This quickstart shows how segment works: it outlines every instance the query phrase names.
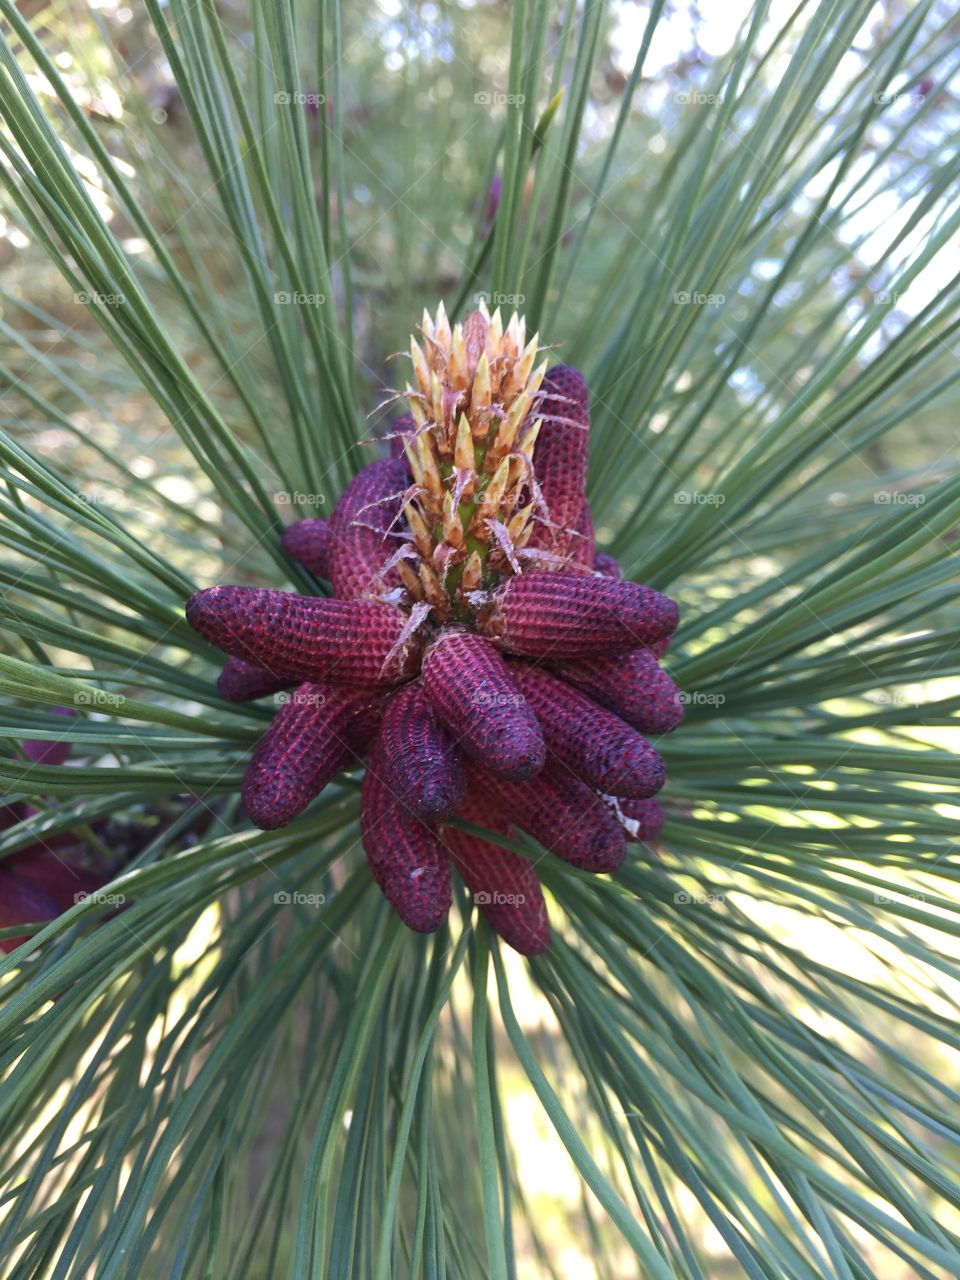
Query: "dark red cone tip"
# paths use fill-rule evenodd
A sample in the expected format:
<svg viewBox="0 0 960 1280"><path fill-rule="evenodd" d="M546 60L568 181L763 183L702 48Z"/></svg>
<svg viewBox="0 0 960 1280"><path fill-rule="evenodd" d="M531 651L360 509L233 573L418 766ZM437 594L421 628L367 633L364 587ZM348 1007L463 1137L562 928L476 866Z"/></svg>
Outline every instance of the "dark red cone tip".
<svg viewBox="0 0 960 1280"><path fill-rule="evenodd" d="M327 520L320 518L307 518L287 527L282 536L282 547L287 554L317 577L329 579L330 575L329 553L330 537L330 526Z"/></svg>
<svg viewBox="0 0 960 1280"><path fill-rule="evenodd" d="M256 747L242 783L243 802L253 822L262 829L279 829L291 823L341 770L355 762L375 728L379 707L365 694L319 683L304 683L293 691Z"/></svg>
<svg viewBox="0 0 960 1280"><path fill-rule="evenodd" d="M425 653L422 667L424 688L438 719L449 731L464 753L493 772L515 780L533 777L542 768L545 757L545 744L539 723L513 682L504 660L483 637L467 631L450 629L441 633Z"/></svg>
<svg viewBox="0 0 960 1280"><path fill-rule="evenodd" d="M429 933L438 929L446 917L452 900L451 870L447 854L436 833L401 806L385 783L381 751L378 743L368 761L361 794L361 831L364 849L373 875L385 897L403 922L416 932Z"/></svg>
<svg viewBox="0 0 960 1280"><path fill-rule="evenodd" d="M331 582L336 596L345 599L363 596L399 584L399 576L392 570L384 572L384 567L401 543L394 530L400 511L402 497L410 482L405 462L389 458L375 461L362 469L347 486L337 503L331 518L329 558Z"/></svg>
<svg viewBox="0 0 960 1280"><path fill-rule="evenodd" d="M442 837L457 870L470 892L477 907L497 934L520 954L530 956L543 953L550 946L551 930L542 890L533 864L521 856L457 828L444 827ZM509 825L493 817L493 806L485 802L474 785L465 796L456 816L502 835L509 835Z"/></svg>
<svg viewBox="0 0 960 1280"><path fill-rule="evenodd" d="M645 733L661 735L673 730L683 720L683 706L678 688L659 664L655 655L648 649L638 649L626 655L550 664L552 669L564 680L575 685L595 702L611 711L622 720Z"/></svg>
<svg viewBox="0 0 960 1280"><path fill-rule="evenodd" d="M384 781L399 803L424 822L435 822L450 815L457 807L463 795L466 779L458 751L449 732L437 722L430 702L421 684L417 682L407 686L391 696L384 711L379 736Z"/></svg>
<svg viewBox="0 0 960 1280"><path fill-rule="evenodd" d="M662 788L666 776L664 761L638 732L609 711L596 705L589 697L547 672L521 663L512 663L510 669L513 679L540 721L549 752L577 778L588 786L601 792L638 798L650 797Z"/></svg>
<svg viewBox="0 0 960 1280"><path fill-rule="evenodd" d="M560 554L567 554L575 540L574 534L585 500L589 445L589 396L584 378L577 370L566 366L556 366L547 373L542 384L540 400L531 416L543 419L533 454L534 471L547 508L546 519L536 525L529 543L530 547L542 547Z"/></svg>
<svg viewBox="0 0 960 1280"><path fill-rule="evenodd" d="M290 680L319 680L330 677L339 683L378 685L391 684L416 669L417 653L411 648L395 654L406 620L404 613L390 605L372 601L306 597L277 590L235 586L217 586L194 594L186 604L187 620L204 638L232 656L263 666Z"/></svg>
<svg viewBox="0 0 960 1280"><path fill-rule="evenodd" d="M582 870L597 873L614 872L623 862L626 850L624 836L617 819L599 796L560 765L549 761L535 781L521 783L511 782L471 765L470 773L484 801L539 842L545 849Z"/></svg>
<svg viewBox="0 0 960 1280"><path fill-rule="evenodd" d="M232 656L227 661L218 678L217 683L218 690L224 698L234 702L241 702L253 700L278 692L290 686L290 680L283 677L279 677L261 667Z"/></svg>
<svg viewBox="0 0 960 1280"><path fill-rule="evenodd" d="M535 572L513 577L495 593L494 607L485 628L504 650L520 656L558 660L609 655L647 646L673 633L678 623L678 610L674 601L647 587L627 581L563 572Z"/></svg>

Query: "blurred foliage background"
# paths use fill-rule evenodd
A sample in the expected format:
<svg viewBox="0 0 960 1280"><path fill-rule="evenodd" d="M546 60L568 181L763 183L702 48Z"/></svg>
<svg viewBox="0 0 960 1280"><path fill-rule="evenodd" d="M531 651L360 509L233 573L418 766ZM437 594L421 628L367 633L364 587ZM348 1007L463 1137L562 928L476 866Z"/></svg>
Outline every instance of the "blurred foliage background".
<svg viewBox="0 0 960 1280"><path fill-rule="evenodd" d="M949 3L434 2L48 3L0 1L0 267L1 788L33 812L0 833L0 857L71 832L97 853L106 820L150 827L113 886L127 910L82 901L3 961L0 1025L0 1254L11 1277L160 1276L946 1277L958 1273L957 805L957 327L960 20ZM431 941L401 932L370 885L356 831L358 778L346 776L285 832L253 833L237 804L244 761L269 712L218 698L213 657L182 620L189 591L227 579L323 591L280 553L281 525L329 509L346 479L373 454L405 372L400 352L425 305L463 314L481 294L525 313L560 358L587 371L593 402L591 497L601 543L635 576L679 598L684 624L668 666L687 692L686 724L666 743L668 824L657 849L638 847L617 880L589 882L564 866L542 865L558 941L530 966L496 948L463 895L451 926ZM68 766L27 762L23 740L70 741Z"/></svg>

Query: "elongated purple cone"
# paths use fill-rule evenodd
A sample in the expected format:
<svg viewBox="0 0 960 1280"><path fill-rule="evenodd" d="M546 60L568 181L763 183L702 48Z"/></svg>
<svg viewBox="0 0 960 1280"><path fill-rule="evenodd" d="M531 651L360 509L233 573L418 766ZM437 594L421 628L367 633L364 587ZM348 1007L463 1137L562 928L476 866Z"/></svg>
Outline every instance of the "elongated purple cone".
<svg viewBox="0 0 960 1280"><path fill-rule="evenodd" d="M534 413L543 420L534 450L533 463L539 485L548 509L547 519L536 524L529 546L546 548L560 555L570 552L576 539L574 534L585 500L589 445L589 395L583 375L577 369L557 365L546 374L541 389L541 400Z"/></svg>
<svg viewBox="0 0 960 1280"><path fill-rule="evenodd" d="M569 546L569 559L572 564L578 565L588 570L593 568L595 563L595 536L592 516L588 502L584 500Z"/></svg>
<svg viewBox="0 0 960 1280"><path fill-rule="evenodd" d="M679 619L676 603L650 588L627 581L563 572L534 572L512 577L495 595L494 607L484 628L503 650L521 656L553 660L575 659L621 653L650 644L674 632Z"/></svg>
<svg viewBox="0 0 960 1280"><path fill-rule="evenodd" d="M186 619L208 641L227 653L266 668L290 680L318 680L329 678L347 684L382 685L393 683L416 670L417 656L411 647L400 646L407 617L391 605L370 601L306 597L277 590L235 586L217 586L194 594L186 604Z"/></svg>
<svg viewBox="0 0 960 1280"><path fill-rule="evenodd" d="M618 561L609 554L597 551L594 558L593 565L594 571L605 577L620 579L622 575L622 570ZM648 645L649 650L655 657L660 658L668 651L673 635L673 632L656 641L652 642Z"/></svg>
<svg viewBox="0 0 960 1280"><path fill-rule="evenodd" d="M41 887L0 866L0 927L6 928L24 924L48 921L57 917L62 912L56 901ZM0 940L0 949L6 952L12 951L26 941L29 934Z"/></svg>
<svg viewBox="0 0 960 1280"><path fill-rule="evenodd" d="M414 682L391 696L383 715L379 737L384 781L399 803L424 822L436 822L454 812L463 796L466 778L458 751L450 734L436 719L430 702L421 684Z"/></svg>
<svg viewBox="0 0 960 1280"><path fill-rule="evenodd" d="M662 758L638 732L609 711L596 705L589 697L547 672L519 663L512 663L509 668L514 681L539 719L549 751L581 781L600 792L637 798L649 797L662 788L667 773Z"/></svg>
<svg viewBox="0 0 960 1280"><path fill-rule="evenodd" d="M338 772L356 762L375 729L380 705L367 694L320 683L304 683L293 691L256 747L242 784L243 801L253 822L263 830L284 827L296 818Z"/></svg>
<svg viewBox="0 0 960 1280"><path fill-rule="evenodd" d="M582 659L578 662L551 663L553 670L567 682L574 684L595 702L611 711L622 720L645 733L663 735L675 728L683 720L683 704L679 701L679 689L659 665L655 655L648 649L638 649L628 654L607 658Z"/></svg>
<svg viewBox="0 0 960 1280"><path fill-rule="evenodd" d="M330 577L329 549L330 539L330 526L328 521L322 518L307 518L287 527L282 536L282 547L287 554L314 575L326 579Z"/></svg>
<svg viewBox="0 0 960 1280"><path fill-rule="evenodd" d="M504 660L482 636L463 630L447 629L426 650L422 667L424 688L439 721L448 729L463 752L493 772L514 780L531 778L541 770L545 757L544 737L536 717L512 681Z"/></svg>
<svg viewBox="0 0 960 1280"><path fill-rule="evenodd" d="M279 677L261 667L237 658L230 657L227 661L217 680L217 687L223 697L234 702L241 702L253 700L278 692L290 686L289 678Z"/></svg>
<svg viewBox="0 0 960 1280"><path fill-rule="evenodd" d="M403 495L409 484L408 472L404 463L396 459L380 459L363 468L348 485L338 501L331 518L329 559L331 580L335 596L345 599L358 597L375 592L381 586L389 587L400 581L393 569L384 576L383 567L400 544L398 537L389 531L397 519Z"/></svg>
<svg viewBox="0 0 960 1280"><path fill-rule="evenodd" d="M470 892L476 905L498 935L522 955L531 956L547 951L551 940L551 929L542 890L533 864L525 858L457 828L443 827L442 838L457 870ZM509 826L495 816L492 806L484 801L474 785L466 794L457 813L458 817L503 835L509 834Z"/></svg>
<svg viewBox="0 0 960 1280"><path fill-rule="evenodd" d="M549 760L542 772L531 782L512 782L474 766L469 770L479 793L486 804L536 839L543 847L574 866L589 872L604 873L615 871L623 862L626 850L624 835L616 818L604 801L594 791L574 777L561 765Z"/></svg>
<svg viewBox="0 0 960 1280"><path fill-rule="evenodd" d="M381 890L402 921L415 932L430 933L439 928L448 913L452 896L450 863L446 851L434 831L414 817L397 801L384 779L382 754L378 743L370 753L361 794L361 830L364 848L372 872Z"/></svg>

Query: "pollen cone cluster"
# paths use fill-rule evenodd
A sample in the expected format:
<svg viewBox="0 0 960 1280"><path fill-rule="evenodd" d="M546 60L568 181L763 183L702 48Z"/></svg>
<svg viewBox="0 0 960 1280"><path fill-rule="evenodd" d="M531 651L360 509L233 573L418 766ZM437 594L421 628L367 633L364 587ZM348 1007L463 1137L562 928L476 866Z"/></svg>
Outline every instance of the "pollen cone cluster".
<svg viewBox="0 0 960 1280"><path fill-rule="evenodd" d="M537 366L538 337L527 338L523 321L480 309L452 329L441 306L411 343L412 377L405 388L410 411L393 423L391 456L367 465L342 493L329 521L311 518L288 527L282 541L287 554L332 586L333 596L308 596L252 587L220 586L199 592L187 602L187 621L229 656L217 683L223 697L238 702L275 694L283 703L255 751L242 789L249 814L262 829L284 826L299 814L339 771L365 762L360 828L371 872L395 911L412 929L428 933L441 925L451 904L451 871L459 874L490 924L512 947L529 956L547 949L551 929L534 863L457 824L464 822L500 838L531 835L547 853L591 873L614 873L625 857L627 840L655 840L663 821L654 797L665 781L664 763L650 740L672 730L683 716L678 691L659 665L678 623L677 604L657 592L622 578L616 562L595 550L592 517L585 497L590 419L587 387L575 368Z"/></svg>

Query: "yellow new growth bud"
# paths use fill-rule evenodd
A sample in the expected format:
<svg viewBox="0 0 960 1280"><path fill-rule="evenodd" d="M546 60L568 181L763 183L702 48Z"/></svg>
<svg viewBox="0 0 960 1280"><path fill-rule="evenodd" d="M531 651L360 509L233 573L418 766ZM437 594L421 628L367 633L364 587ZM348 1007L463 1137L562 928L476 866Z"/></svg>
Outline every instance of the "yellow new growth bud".
<svg viewBox="0 0 960 1280"><path fill-rule="evenodd" d="M505 421L512 427L511 442L515 437L517 432L530 412L533 398L528 392L524 391L512 402Z"/></svg>
<svg viewBox="0 0 960 1280"><path fill-rule="evenodd" d="M407 436L403 436L402 441L402 446L416 485L421 488L425 487L425 480L416 444Z"/></svg>
<svg viewBox="0 0 960 1280"><path fill-rule="evenodd" d="M507 527L510 538L516 544L518 538L528 529L536 504L532 502L517 511L508 522Z"/></svg>
<svg viewBox="0 0 960 1280"><path fill-rule="evenodd" d="M482 583L483 570L481 558L475 549L466 561L460 582L460 587L463 592L478 590Z"/></svg>
<svg viewBox="0 0 960 1280"><path fill-rule="evenodd" d="M449 364L448 369L448 379L454 387L461 388L466 386L469 378L468 360L462 325L458 324L453 329Z"/></svg>
<svg viewBox="0 0 960 1280"><path fill-rule="evenodd" d="M537 353L539 338L539 334L535 334L527 345L505 381L503 388L504 399L509 399L520 393L525 387Z"/></svg>
<svg viewBox="0 0 960 1280"><path fill-rule="evenodd" d="M527 389L529 394L534 395L539 391L548 367L547 361L545 360L530 376L527 383Z"/></svg>
<svg viewBox="0 0 960 1280"><path fill-rule="evenodd" d="M448 603L446 594L435 571L428 563L420 562L419 573L423 594L430 603L435 606L444 606Z"/></svg>
<svg viewBox="0 0 960 1280"><path fill-rule="evenodd" d="M416 434L416 446L422 470L423 478L419 483L426 487L432 497L439 499L443 492L443 484L436 455L433 431L428 429Z"/></svg>
<svg viewBox="0 0 960 1280"><path fill-rule="evenodd" d="M525 394L516 399L506 416L500 423L494 445L493 451L496 457L501 457L512 449L520 428L528 413L531 406L531 397Z"/></svg>
<svg viewBox="0 0 960 1280"><path fill-rule="evenodd" d="M426 308L424 308L421 324L421 330L426 339L430 339L434 337L434 327L433 322Z"/></svg>
<svg viewBox="0 0 960 1280"><path fill-rule="evenodd" d="M459 513L459 505L454 503L452 492L448 491L444 494L443 505L443 525L444 541L458 550L465 548L465 535Z"/></svg>
<svg viewBox="0 0 960 1280"><path fill-rule="evenodd" d="M487 334L486 351L488 358L491 362L500 356L503 336L503 327L500 309L498 307L491 318Z"/></svg>
<svg viewBox="0 0 960 1280"><path fill-rule="evenodd" d="M532 461L535 444L543 422L543 418L538 418L524 433L519 443L519 451Z"/></svg>
<svg viewBox="0 0 960 1280"><path fill-rule="evenodd" d="M477 308L452 328L442 302L433 317L424 313L421 339L411 338L410 352L414 376L406 392L417 431L403 445L417 487L416 497L405 504L406 520L419 560L400 564L397 570L412 600L429 602L441 620L450 617L458 594L481 589L488 579L518 569L505 540L524 547L537 524L531 497L533 452L541 422L536 413L547 363L536 366L539 334L527 342L525 321L514 311L506 323L499 307L491 314L482 298Z"/></svg>
<svg viewBox="0 0 960 1280"><path fill-rule="evenodd" d="M510 478L510 458L504 458L498 466L483 495L474 522L478 527L482 527L482 521L493 516L499 509Z"/></svg>
<svg viewBox="0 0 960 1280"><path fill-rule="evenodd" d="M479 358L474 378L471 396L471 409L475 410L488 407L490 403L490 372L486 351Z"/></svg>
<svg viewBox="0 0 960 1280"><path fill-rule="evenodd" d="M438 426L442 427L444 423L443 400L443 386L435 371L431 376L430 398L432 413L432 419Z"/></svg>
<svg viewBox="0 0 960 1280"><path fill-rule="evenodd" d="M421 393L426 394L430 388L430 372L424 352L415 339L411 336L411 357L416 378Z"/></svg>
<svg viewBox="0 0 960 1280"><path fill-rule="evenodd" d="M435 324L435 341L442 347L449 350L451 341L451 330L442 300L438 306Z"/></svg>
<svg viewBox="0 0 960 1280"><path fill-rule="evenodd" d="M420 600L423 595L420 579L417 573L408 561L400 560L396 566L406 589L415 600Z"/></svg>
<svg viewBox="0 0 960 1280"><path fill-rule="evenodd" d="M515 363L519 358L523 348L523 335L519 319L515 311L511 317L503 338L502 349L503 356L511 363Z"/></svg>
<svg viewBox="0 0 960 1280"><path fill-rule="evenodd" d="M406 393L411 414L414 420L415 426L418 430L425 425L428 419L427 410L424 403L423 397L418 393L407 382L406 387Z"/></svg>
<svg viewBox="0 0 960 1280"><path fill-rule="evenodd" d="M433 549L433 542L428 528L420 512L409 502L403 507L418 550L422 557L430 557Z"/></svg>
<svg viewBox="0 0 960 1280"><path fill-rule="evenodd" d="M469 420L466 415L462 413L459 420L456 438L454 456L454 465L459 471L472 470L475 462L474 448Z"/></svg>

